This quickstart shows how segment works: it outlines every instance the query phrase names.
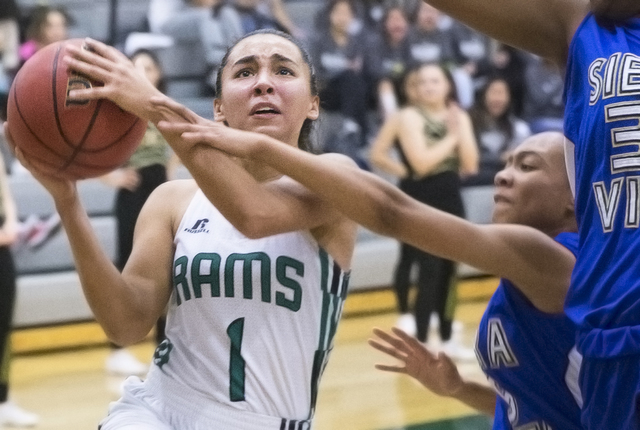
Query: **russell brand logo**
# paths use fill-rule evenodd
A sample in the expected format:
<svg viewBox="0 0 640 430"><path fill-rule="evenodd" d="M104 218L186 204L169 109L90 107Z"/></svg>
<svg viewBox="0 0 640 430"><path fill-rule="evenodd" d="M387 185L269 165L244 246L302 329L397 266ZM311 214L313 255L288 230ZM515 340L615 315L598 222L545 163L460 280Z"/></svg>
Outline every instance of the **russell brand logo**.
<svg viewBox="0 0 640 430"><path fill-rule="evenodd" d="M209 219L205 218L206 219L198 219L195 223L191 228L185 228L184 231L191 233L207 233L210 231L209 230L205 228L207 223L209 222Z"/></svg>

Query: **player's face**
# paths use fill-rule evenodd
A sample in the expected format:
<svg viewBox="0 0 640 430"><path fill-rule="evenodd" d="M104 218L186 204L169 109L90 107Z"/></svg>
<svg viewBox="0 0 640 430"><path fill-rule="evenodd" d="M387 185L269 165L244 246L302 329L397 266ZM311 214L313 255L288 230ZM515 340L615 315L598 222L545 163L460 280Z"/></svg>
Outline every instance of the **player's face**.
<svg viewBox="0 0 640 430"><path fill-rule="evenodd" d="M618 20L624 20L640 14L640 1L636 0L591 0L591 8L595 15L606 17Z"/></svg>
<svg viewBox="0 0 640 430"><path fill-rule="evenodd" d="M499 223L515 223L533 227L550 234L566 225L567 216L573 214L573 200L566 173L564 161L563 138L560 133L542 133L529 138L516 148L509 157L505 168L496 175L495 182L496 188L494 198L495 203L492 221Z"/></svg>
<svg viewBox="0 0 640 430"><path fill-rule="evenodd" d="M280 36L269 34L260 34L243 39L234 47L222 72L221 81L221 94L214 104L216 120L224 121L232 128L263 133L289 144L296 146L302 125L306 119L317 119L319 111L319 98L311 94L310 69L298 47L290 41Z"/></svg>

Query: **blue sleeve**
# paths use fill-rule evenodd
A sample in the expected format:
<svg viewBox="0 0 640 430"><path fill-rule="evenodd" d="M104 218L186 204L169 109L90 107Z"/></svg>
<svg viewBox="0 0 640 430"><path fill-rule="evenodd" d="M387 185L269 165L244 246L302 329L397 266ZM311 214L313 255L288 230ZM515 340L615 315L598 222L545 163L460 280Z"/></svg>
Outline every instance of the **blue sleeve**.
<svg viewBox="0 0 640 430"><path fill-rule="evenodd" d="M578 233L568 232L563 232L556 236L555 239L556 241L565 247L575 255L573 256L577 256L579 245L579 237Z"/></svg>

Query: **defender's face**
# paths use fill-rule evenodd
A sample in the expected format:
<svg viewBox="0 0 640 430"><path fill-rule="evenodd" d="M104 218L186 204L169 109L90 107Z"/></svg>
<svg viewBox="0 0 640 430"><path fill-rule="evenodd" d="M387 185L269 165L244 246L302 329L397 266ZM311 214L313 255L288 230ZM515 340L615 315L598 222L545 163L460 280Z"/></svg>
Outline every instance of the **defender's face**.
<svg viewBox="0 0 640 430"><path fill-rule="evenodd" d="M568 211L573 211L573 200L568 181L564 162L563 137L558 133L542 133L526 140L514 150L509 157L505 168L495 176L495 187L493 221L499 223L512 223L530 226L546 232L555 231L560 223L565 221Z"/></svg>
<svg viewBox="0 0 640 430"><path fill-rule="evenodd" d="M591 8L594 14L597 16L618 20L625 20L640 14L640 1L636 0L591 0Z"/></svg>
<svg viewBox="0 0 640 430"><path fill-rule="evenodd" d="M232 128L263 133L291 145L296 145L302 125L306 119L317 119L319 111L319 98L311 94L309 65L305 61L298 47L290 41L278 35L260 34L243 39L234 47L222 72L221 80L222 86L221 97L214 102L215 116L218 121L225 121Z"/></svg>

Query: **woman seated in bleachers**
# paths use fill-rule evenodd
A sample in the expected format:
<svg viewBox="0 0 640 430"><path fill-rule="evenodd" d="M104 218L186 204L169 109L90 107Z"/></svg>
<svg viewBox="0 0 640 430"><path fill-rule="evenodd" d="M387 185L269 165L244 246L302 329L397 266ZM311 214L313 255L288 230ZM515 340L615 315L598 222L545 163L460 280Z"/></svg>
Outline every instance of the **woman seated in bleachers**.
<svg viewBox="0 0 640 430"><path fill-rule="evenodd" d="M34 55L40 49L50 44L64 40L68 38L68 27L71 21L70 17L63 7L53 7L43 5L35 7L30 15L26 32L27 40L20 46L19 51L20 60L22 64Z"/></svg>
<svg viewBox="0 0 640 430"><path fill-rule="evenodd" d="M480 185L493 185L495 175L503 169L509 152L530 135L531 131L527 123L513 114L511 107L511 96L508 83L504 78L498 77L489 78L487 83L478 93L474 107L469 112L471 117L480 155L479 169L477 174L463 179L463 186Z"/></svg>
<svg viewBox="0 0 640 430"><path fill-rule="evenodd" d="M333 147L323 148L329 152L338 152L349 156L357 161L363 168L357 152L367 144L366 136L368 131L367 116L370 84L363 72L365 29L355 35L353 31L354 19L354 8L350 0L332 0L328 5L330 25L318 34L311 42L310 50L319 85L319 91L322 109L340 114L343 118L342 124L335 137L326 141L334 143Z"/></svg>
<svg viewBox="0 0 640 430"><path fill-rule="evenodd" d="M395 1L385 10L379 32L373 34L369 41L365 59L365 68L367 75L372 78L374 85L375 102L383 120L396 112L399 106L404 104L403 95L401 88L403 77L411 61L408 41L409 21L401 1Z"/></svg>
<svg viewBox="0 0 640 430"><path fill-rule="evenodd" d="M203 50L208 70L207 81L214 87L218 69L228 46L244 34L241 18L235 9L221 0L151 0L148 14L149 26L152 32L170 36L178 44L187 44L201 45Z"/></svg>

